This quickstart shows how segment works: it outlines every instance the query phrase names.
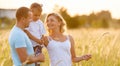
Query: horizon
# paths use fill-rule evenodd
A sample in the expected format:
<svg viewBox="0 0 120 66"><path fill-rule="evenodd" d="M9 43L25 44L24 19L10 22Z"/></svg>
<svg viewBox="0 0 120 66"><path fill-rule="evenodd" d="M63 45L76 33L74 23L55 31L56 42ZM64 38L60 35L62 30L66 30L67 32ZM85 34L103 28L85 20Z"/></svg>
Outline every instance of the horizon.
<svg viewBox="0 0 120 66"><path fill-rule="evenodd" d="M111 14L112 18L119 19L120 19L120 7L119 9L120 3L119 5L120 1L118 0L113 0L115 1L111 0L102 0L98 1L94 0L88 1L90 0L83 0L85 1L81 0L77 1L79 0L68 0L70 1L64 0L56 0L58 1L54 0L43 0L45 1L41 0L9 0L9 3L8 1L7 3L8 0L0 0L0 8L7 9L16 9L22 6L29 7L33 2L37 2L38 3L43 4L43 13L48 13L52 11L54 10L52 9L56 6L54 5L58 5L58 6L66 8L68 12L71 16L73 16L77 14L82 15L88 15L92 13L97 13L103 11L109 11ZM7 4L9 5L6 5Z"/></svg>

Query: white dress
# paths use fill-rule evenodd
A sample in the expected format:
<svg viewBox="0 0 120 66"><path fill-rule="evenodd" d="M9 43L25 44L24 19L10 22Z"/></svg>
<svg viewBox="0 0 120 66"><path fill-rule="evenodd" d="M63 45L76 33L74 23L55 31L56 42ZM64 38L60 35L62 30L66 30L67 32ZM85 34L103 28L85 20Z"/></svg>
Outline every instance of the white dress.
<svg viewBox="0 0 120 66"><path fill-rule="evenodd" d="M49 54L50 60L50 66L72 66L71 56L70 47L71 49L71 44L69 38L69 36L67 36L67 40L66 40L62 42L54 40L49 36L48 38L49 42L47 48Z"/></svg>

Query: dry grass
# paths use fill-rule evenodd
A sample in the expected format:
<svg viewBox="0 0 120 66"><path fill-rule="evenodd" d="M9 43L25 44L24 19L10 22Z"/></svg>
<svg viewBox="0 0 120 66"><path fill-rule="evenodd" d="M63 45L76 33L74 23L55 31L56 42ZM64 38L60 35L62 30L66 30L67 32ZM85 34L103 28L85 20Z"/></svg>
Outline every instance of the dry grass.
<svg viewBox="0 0 120 66"><path fill-rule="evenodd" d="M88 54L88 53L92 55L92 59L91 59L88 61L84 61L77 63L73 63L73 66L120 66L120 40L119 42L120 38L120 32L119 30L109 29L73 29L75 30L70 30L68 31L70 35L72 35L75 40L75 47L76 55L79 56L86 54ZM9 66L12 66L12 62L10 52L9 44L7 38L8 40L9 31L11 30L0 30L0 64L1 64L0 66L8 66L9 63ZM44 47L43 52L45 55L46 59L44 63L43 62L41 66L49 66L50 62L49 64L49 60L48 56L49 57L46 49Z"/></svg>

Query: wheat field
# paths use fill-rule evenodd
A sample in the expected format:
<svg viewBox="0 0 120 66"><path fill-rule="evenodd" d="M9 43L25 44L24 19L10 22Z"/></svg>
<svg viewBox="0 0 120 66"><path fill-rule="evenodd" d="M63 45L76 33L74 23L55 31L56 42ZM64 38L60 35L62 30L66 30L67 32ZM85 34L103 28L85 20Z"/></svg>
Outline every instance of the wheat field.
<svg viewBox="0 0 120 66"><path fill-rule="evenodd" d="M72 30L68 30L68 33L73 36L73 37L75 41L75 51L77 56L80 56L86 54L91 54L92 56L92 58L88 61L82 61L78 63L73 63L73 66L120 66L120 30L118 29L74 29ZM8 41L8 38L10 30L9 29L7 30L0 30L0 66L12 66L13 64L11 58L10 49ZM43 48L43 52L45 56L45 62L40 64L42 65L40 66L49 66L50 62L49 64L49 58L48 53L46 49L47 48Z"/></svg>

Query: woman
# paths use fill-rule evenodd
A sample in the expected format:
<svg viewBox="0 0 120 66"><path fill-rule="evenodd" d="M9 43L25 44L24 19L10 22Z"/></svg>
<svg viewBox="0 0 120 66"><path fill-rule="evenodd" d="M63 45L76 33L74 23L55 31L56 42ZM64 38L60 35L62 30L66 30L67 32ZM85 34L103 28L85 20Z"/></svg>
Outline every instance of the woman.
<svg viewBox="0 0 120 66"><path fill-rule="evenodd" d="M74 62L78 62L84 60L89 60L91 57L91 55L84 55L80 57L76 57L74 46L74 41L72 37L73 36L63 34L65 33L65 29L66 25L64 19L58 14L54 13L50 13L46 18L45 22L47 26L49 34L49 36L46 36L44 39L45 43L44 44L46 47L48 51L51 63L51 66L72 66L72 61Z"/></svg>

